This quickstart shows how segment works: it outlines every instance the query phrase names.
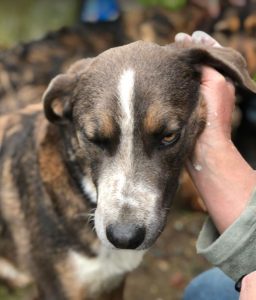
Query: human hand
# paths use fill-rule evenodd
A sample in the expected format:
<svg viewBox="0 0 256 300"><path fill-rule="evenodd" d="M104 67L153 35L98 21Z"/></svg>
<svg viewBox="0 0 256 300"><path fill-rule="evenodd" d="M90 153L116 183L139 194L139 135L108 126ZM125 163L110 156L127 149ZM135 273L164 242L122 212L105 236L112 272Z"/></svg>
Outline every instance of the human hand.
<svg viewBox="0 0 256 300"><path fill-rule="evenodd" d="M198 158L205 157L209 151L221 151L231 144L231 130L232 114L235 102L235 90L233 84L221 74L212 68L205 66L202 71L201 88L201 93L206 109L207 116L205 129L199 137L196 144L194 155L194 161ZM191 44L205 45L215 47L221 47L221 45L206 33L200 31L196 31L190 36L184 33L176 34L175 41L182 44L185 47Z"/></svg>
<svg viewBox="0 0 256 300"><path fill-rule="evenodd" d="M256 299L256 272L252 272L243 278L242 282L242 286L239 300L249 300Z"/></svg>
<svg viewBox="0 0 256 300"><path fill-rule="evenodd" d="M222 148L226 146L231 143L231 133L232 113L234 109L235 99L235 90L233 84L224 78L224 76L219 73L215 70L208 67L204 67L203 72L201 84L201 93L205 102L207 115L205 128L201 135L198 139L195 154L198 155L204 154L210 147L215 149L218 147ZM203 153L198 153L199 151L203 151Z"/></svg>
<svg viewBox="0 0 256 300"><path fill-rule="evenodd" d="M256 173L243 158L233 144L231 140L231 121L235 98L233 85L215 70L204 66L201 81L201 92L206 108L206 125L204 130L197 140L193 156L187 163L187 169L208 211L220 233L229 227L240 215L246 206L252 192L256 185ZM194 32L192 36L182 33L176 35L175 41L185 47L194 44L205 45L215 47L221 47L217 42L204 32Z"/></svg>

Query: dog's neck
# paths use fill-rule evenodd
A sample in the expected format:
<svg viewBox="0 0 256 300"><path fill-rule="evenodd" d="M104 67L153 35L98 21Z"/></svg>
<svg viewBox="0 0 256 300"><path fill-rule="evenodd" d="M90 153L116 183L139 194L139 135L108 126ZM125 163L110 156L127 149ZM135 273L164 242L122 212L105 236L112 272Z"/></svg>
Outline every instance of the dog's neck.
<svg viewBox="0 0 256 300"><path fill-rule="evenodd" d="M88 199L76 183L76 176L78 176L72 168L70 169L71 162L68 157L67 150L63 149L64 145L63 137L61 133L61 129L49 123L44 119L40 123L41 136L38 145L38 158L40 173L44 186L49 197L50 204L52 208L53 212L64 232L67 231L72 234L68 236L72 236L72 241L67 241L68 245L83 251L88 255L94 256L96 253L87 246L92 245L96 238L95 232L92 229L93 224L89 224L88 220L92 206Z"/></svg>

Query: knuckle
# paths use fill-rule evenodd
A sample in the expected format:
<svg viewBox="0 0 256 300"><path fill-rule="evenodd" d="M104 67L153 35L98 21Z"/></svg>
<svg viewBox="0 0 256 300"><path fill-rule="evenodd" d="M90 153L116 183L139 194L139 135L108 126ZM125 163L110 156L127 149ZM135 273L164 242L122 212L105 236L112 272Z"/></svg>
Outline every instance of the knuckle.
<svg viewBox="0 0 256 300"><path fill-rule="evenodd" d="M219 73L219 76L216 76L216 83L219 87L220 88L224 89L229 93L234 94L235 92L235 88L233 83L232 82L232 81L226 79L223 75Z"/></svg>
<svg viewBox="0 0 256 300"><path fill-rule="evenodd" d="M220 73L217 72L216 77L216 82L220 85L226 85L226 80L224 76Z"/></svg>
<svg viewBox="0 0 256 300"><path fill-rule="evenodd" d="M233 84L229 83L227 84L228 88L228 89L231 95L234 96L235 94L235 88Z"/></svg>

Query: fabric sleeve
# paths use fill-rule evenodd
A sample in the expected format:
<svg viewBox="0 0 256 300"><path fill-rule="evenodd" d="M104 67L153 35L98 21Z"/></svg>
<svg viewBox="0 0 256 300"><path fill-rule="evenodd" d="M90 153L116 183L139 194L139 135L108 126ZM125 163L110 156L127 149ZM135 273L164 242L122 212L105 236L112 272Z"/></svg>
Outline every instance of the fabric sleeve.
<svg viewBox="0 0 256 300"><path fill-rule="evenodd" d="M255 189L247 206L238 219L220 235L211 219L209 217L204 224L199 236L197 243L197 252L205 257L210 262L214 265L220 268L230 277L235 281L236 281L244 275L256 270L256 189Z"/></svg>

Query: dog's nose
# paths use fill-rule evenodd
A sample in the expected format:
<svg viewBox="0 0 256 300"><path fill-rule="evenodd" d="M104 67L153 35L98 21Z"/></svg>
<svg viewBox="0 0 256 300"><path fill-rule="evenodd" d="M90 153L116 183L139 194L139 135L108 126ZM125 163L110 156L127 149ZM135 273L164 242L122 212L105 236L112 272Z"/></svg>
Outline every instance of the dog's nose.
<svg viewBox="0 0 256 300"><path fill-rule="evenodd" d="M143 240L144 240L146 231L144 227L132 224L112 224L108 226L107 225L106 234L108 239L116 248L125 249L135 249L142 244Z"/></svg>

